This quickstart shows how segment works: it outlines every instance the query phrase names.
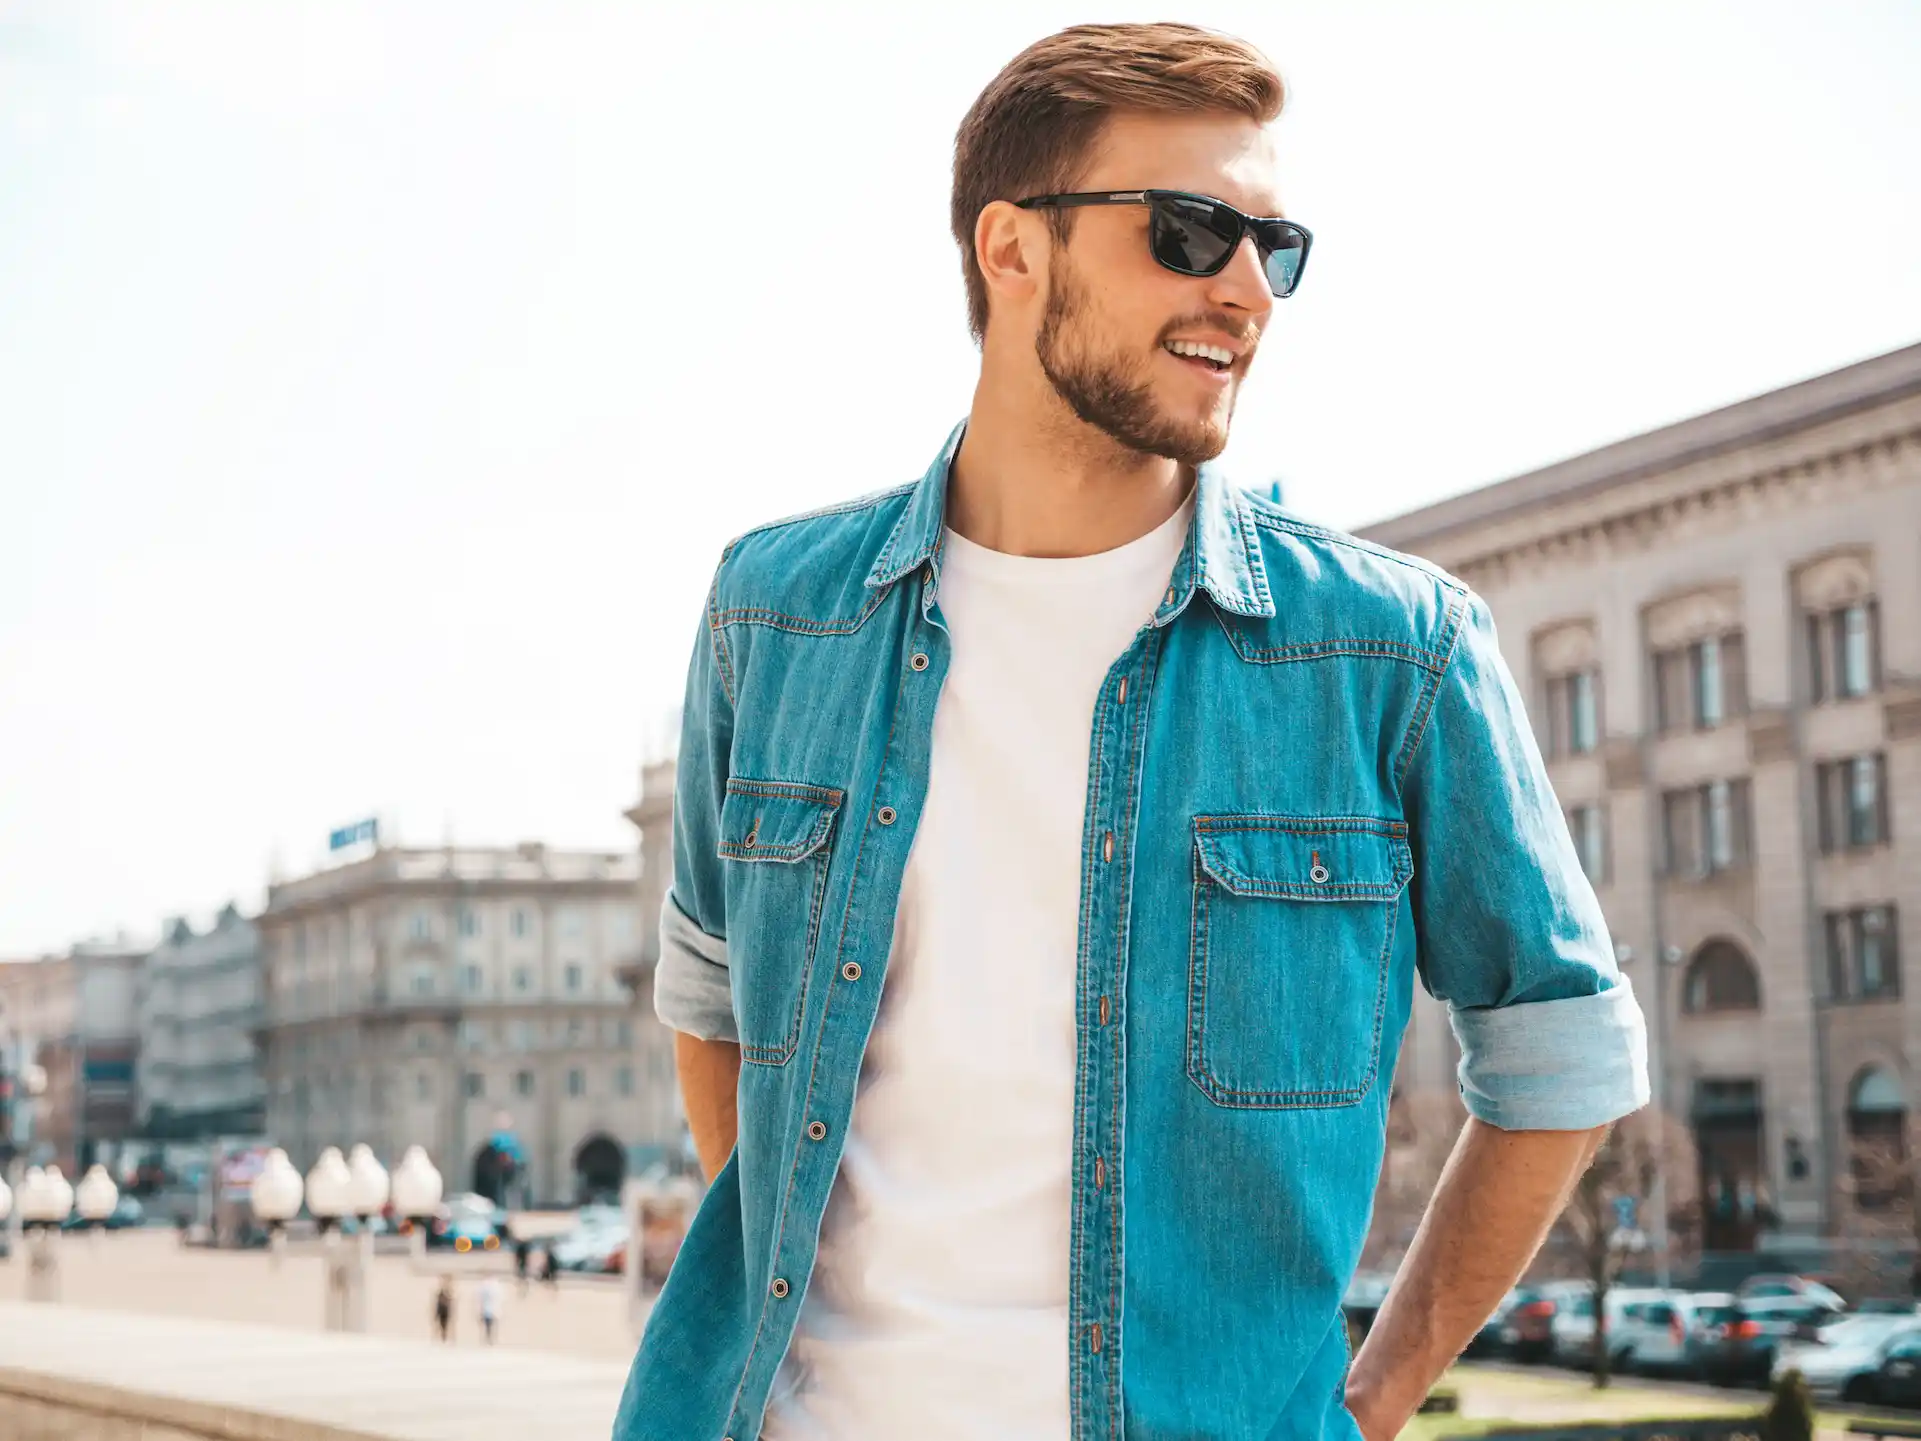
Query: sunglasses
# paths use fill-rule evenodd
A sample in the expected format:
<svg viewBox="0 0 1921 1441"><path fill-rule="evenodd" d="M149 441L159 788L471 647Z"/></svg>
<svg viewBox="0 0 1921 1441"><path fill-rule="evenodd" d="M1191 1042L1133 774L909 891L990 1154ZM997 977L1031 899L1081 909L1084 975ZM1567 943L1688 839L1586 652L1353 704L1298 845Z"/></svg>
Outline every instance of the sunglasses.
<svg viewBox="0 0 1921 1441"><path fill-rule="evenodd" d="M1185 276L1212 276L1224 269L1245 236L1253 236L1273 295L1286 299L1296 288L1311 245L1312 235L1303 227L1285 219L1251 217L1221 201L1194 193L1155 189L1129 192L1093 192L1035 196L1015 202L1023 209L1066 208L1113 205L1145 205L1150 209L1149 246L1153 258L1164 268Z"/></svg>

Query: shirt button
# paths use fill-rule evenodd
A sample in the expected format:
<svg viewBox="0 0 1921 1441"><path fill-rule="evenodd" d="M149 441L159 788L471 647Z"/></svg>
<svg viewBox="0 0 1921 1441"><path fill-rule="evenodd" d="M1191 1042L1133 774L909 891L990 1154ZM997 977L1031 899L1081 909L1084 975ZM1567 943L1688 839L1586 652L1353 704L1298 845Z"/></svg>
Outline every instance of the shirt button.
<svg viewBox="0 0 1921 1441"><path fill-rule="evenodd" d="M1127 695L1128 685L1128 678L1123 676L1119 683L1117 699L1118 703L1125 703Z"/></svg>
<svg viewBox="0 0 1921 1441"><path fill-rule="evenodd" d="M789 1286L785 1278L775 1277L771 1285L771 1294L777 1299L784 1299L789 1293Z"/></svg>
<svg viewBox="0 0 1921 1441"><path fill-rule="evenodd" d="M1090 1350L1095 1353L1099 1353L1102 1347L1102 1326L1097 1322L1090 1327L1089 1336Z"/></svg>
<svg viewBox="0 0 1921 1441"><path fill-rule="evenodd" d="M882 826L891 826L897 818L897 811L892 806L882 806L877 813L877 819Z"/></svg>
<svg viewBox="0 0 1921 1441"><path fill-rule="evenodd" d="M753 849L757 844L757 828L751 829L743 839L742 845L744 849Z"/></svg>
<svg viewBox="0 0 1921 1441"><path fill-rule="evenodd" d="M1105 1026L1109 1019L1109 1002L1107 997L1103 995L1099 998L1098 1007L1098 1024Z"/></svg>
<svg viewBox="0 0 1921 1441"><path fill-rule="evenodd" d="M1104 861L1111 862L1113 858L1114 844L1113 832L1109 831L1105 834L1102 848Z"/></svg>
<svg viewBox="0 0 1921 1441"><path fill-rule="evenodd" d="M823 1122L816 1120L807 1127L807 1134L812 1140L819 1141L825 1138L827 1134L827 1127Z"/></svg>
<svg viewBox="0 0 1921 1441"><path fill-rule="evenodd" d="M915 652L910 659L910 667L917 672L925 671L929 664L929 658L925 653Z"/></svg>
<svg viewBox="0 0 1921 1441"><path fill-rule="evenodd" d="M861 977L862 970L858 962L849 961L844 964L841 974L846 981L856 981Z"/></svg>
<svg viewBox="0 0 1921 1441"><path fill-rule="evenodd" d="M1104 1186L1104 1162L1102 1158L1096 1156L1094 1168L1094 1183L1097 1190Z"/></svg>
<svg viewBox="0 0 1921 1441"><path fill-rule="evenodd" d="M1165 604L1172 605L1175 601L1175 590L1171 586L1166 593Z"/></svg>

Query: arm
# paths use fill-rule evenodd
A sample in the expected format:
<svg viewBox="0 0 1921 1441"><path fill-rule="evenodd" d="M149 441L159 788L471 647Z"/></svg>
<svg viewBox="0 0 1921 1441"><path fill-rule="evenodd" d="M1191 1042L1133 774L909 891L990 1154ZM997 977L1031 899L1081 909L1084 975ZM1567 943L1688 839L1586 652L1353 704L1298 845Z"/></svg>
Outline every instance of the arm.
<svg viewBox="0 0 1921 1441"><path fill-rule="evenodd" d="M675 1032L675 1059L685 1113L705 1175L710 1181L724 1165L737 1140L737 1093L741 1062L728 959L724 879L717 854L718 816L729 772L733 717L731 666L723 635L713 629L711 599L690 663L677 767L673 819L674 876L660 915L660 960L654 986L655 1014Z"/></svg>
<svg viewBox="0 0 1921 1441"><path fill-rule="evenodd" d="M703 1039L684 1033L675 1033L676 1068L688 1122L706 1179L711 1182L726 1162L737 1141L737 1092L741 1061L740 1048L736 1042Z"/></svg>
<svg viewBox="0 0 1921 1441"><path fill-rule="evenodd" d="M1410 737L1401 764L1402 794L1416 860L1412 898L1420 978L1446 1005L1461 1048L1460 1089L1469 1117L1387 1300L1350 1371L1348 1402L1369 1441L1393 1438L1437 1378L1528 1266L1610 1126L1648 1101L1646 1038L1639 1007L1618 968L1597 899L1581 870L1512 676L1502 659L1485 605L1469 594L1461 603L1421 732Z"/></svg>
<svg viewBox="0 0 1921 1441"><path fill-rule="evenodd" d="M1387 1441L1398 1434L1430 1389L1525 1270L1606 1134L1605 1130L1507 1132L1470 1117L1456 1145L1391 1290L1353 1363L1347 1386L1347 1403L1368 1441Z"/></svg>

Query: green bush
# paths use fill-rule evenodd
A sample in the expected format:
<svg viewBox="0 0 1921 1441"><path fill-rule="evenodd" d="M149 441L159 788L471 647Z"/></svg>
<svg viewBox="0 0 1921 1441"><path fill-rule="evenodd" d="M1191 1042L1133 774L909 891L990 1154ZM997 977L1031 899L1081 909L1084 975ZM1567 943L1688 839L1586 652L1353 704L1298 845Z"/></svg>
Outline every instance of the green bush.
<svg viewBox="0 0 1921 1441"><path fill-rule="evenodd" d="M1771 1401L1762 1418L1761 1430L1766 1441L1814 1441L1816 1420L1814 1405L1804 1378L1798 1370L1788 1370L1771 1387Z"/></svg>

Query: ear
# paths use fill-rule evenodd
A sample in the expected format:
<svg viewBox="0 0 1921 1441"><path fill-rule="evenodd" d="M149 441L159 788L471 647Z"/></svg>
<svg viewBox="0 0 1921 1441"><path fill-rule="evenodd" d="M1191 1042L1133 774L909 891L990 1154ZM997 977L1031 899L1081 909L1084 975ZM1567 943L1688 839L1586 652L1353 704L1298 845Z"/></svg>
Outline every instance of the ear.
<svg viewBox="0 0 1921 1441"><path fill-rule="evenodd" d="M1050 237L1043 217L1005 201L994 201L984 207L977 219L974 234L974 254L989 293L1017 306L1027 303L1038 293L1046 269Z"/></svg>

